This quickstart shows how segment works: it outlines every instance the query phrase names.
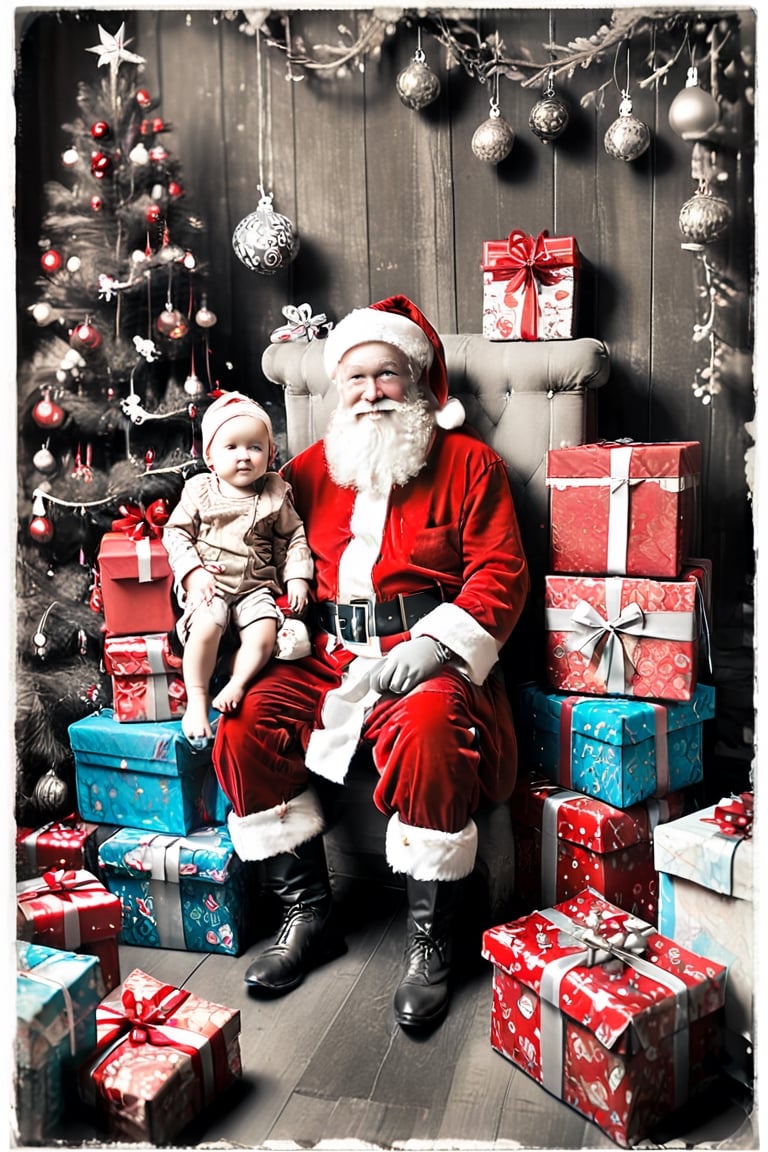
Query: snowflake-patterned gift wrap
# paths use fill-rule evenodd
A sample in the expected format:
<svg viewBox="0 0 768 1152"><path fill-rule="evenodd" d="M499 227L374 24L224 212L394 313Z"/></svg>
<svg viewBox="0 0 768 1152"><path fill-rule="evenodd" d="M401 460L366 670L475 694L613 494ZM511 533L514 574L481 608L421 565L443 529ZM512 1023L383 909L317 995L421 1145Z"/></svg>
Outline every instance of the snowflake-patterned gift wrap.
<svg viewBox="0 0 768 1152"><path fill-rule="evenodd" d="M118 939L122 921L122 910L119 898L112 894L96 876L86 870L71 870L61 869L45 873L42 877L16 883L16 934L18 939L59 949L95 956L99 959L105 987L108 992L120 982Z"/></svg>
<svg viewBox="0 0 768 1152"><path fill-rule="evenodd" d="M685 567L682 578L676 581L635 577L593 577L549 574L545 578L545 665L548 685L556 691L597 695L624 695L668 701L690 701L698 680L701 635L704 625L704 574L701 568Z"/></svg>
<svg viewBox="0 0 768 1152"><path fill-rule="evenodd" d="M62 821L50 822L38 828L16 827L16 880L25 880L41 876L48 871L59 869L84 869L95 872L97 849L95 842L99 829L96 823L82 821L74 816Z"/></svg>
<svg viewBox="0 0 768 1152"><path fill-rule="evenodd" d="M484 932L482 955L494 965L490 1044L548 1091L595 1124L615 1143L627 1148L646 1138L654 1126L697 1095L718 1073L726 969L722 964L697 956L587 888L575 897Z"/></svg>
<svg viewBox="0 0 768 1152"><path fill-rule="evenodd" d="M97 1112L115 1139L166 1145L236 1082L242 1074L239 1040L240 1011L205 1000L184 989L165 984L136 968L97 1009L97 1050L80 1066L78 1082L82 1101Z"/></svg>
<svg viewBox="0 0 768 1152"><path fill-rule="evenodd" d="M180 721L164 721L124 724L115 719L112 709L105 709L70 724L68 732L74 758L78 811L85 820L181 836L197 827L224 822L228 805L215 777L210 749L194 750L183 734ZM212 722L218 718L218 713L212 713Z"/></svg>
<svg viewBox="0 0 768 1152"><path fill-rule="evenodd" d="M99 851L100 865L107 885L120 899L123 911L120 941L124 944L236 955L243 951L247 933L247 897L245 868L235 854L226 826L217 826L191 832L185 837L174 837L124 828L102 843Z"/></svg>
<svg viewBox="0 0 768 1152"><path fill-rule="evenodd" d="M186 711L187 697L183 676L181 657L172 652L167 632L120 636L106 635L104 642L104 662L107 673L112 677L113 697L113 715L118 722L130 723L179 719Z"/></svg>
<svg viewBox="0 0 768 1152"><path fill-rule="evenodd" d="M100 575L106 632L115 635L131 635L136 633L138 621L146 633L168 632L174 626L176 618L173 597L173 579L167 552L159 538L148 536L133 537L125 532L108 532L103 535L98 553L97 564Z"/></svg>
<svg viewBox="0 0 768 1152"><path fill-rule="evenodd" d="M550 571L558 573L678 578L687 560L698 553L697 496L701 470L701 445L697 442L637 443L603 442L548 450L546 480L550 495L551 547Z"/></svg>
<svg viewBox="0 0 768 1152"><path fill-rule="evenodd" d="M62 1076L64 1069L72 1066L96 1045L96 1008L106 991L97 958L17 940L15 1068L15 1099L18 1134L22 1143L40 1143L46 1135L52 1135L65 1110Z"/></svg>
<svg viewBox="0 0 768 1152"><path fill-rule="evenodd" d="M577 291L581 260L577 242L573 236L550 237L545 230L535 237L517 229L505 239L484 242L482 263L483 285L482 335L491 341L541 341L571 339L575 334L577 310Z"/></svg>
<svg viewBox="0 0 768 1152"><path fill-rule="evenodd" d="M698 684L690 701L667 703L621 697L580 696L549 692L530 684L520 692L521 739L528 764L541 772L552 782L623 809L650 798L664 796L700 782L703 776L703 723L715 716L715 690L711 685Z"/></svg>
<svg viewBox="0 0 768 1152"><path fill-rule="evenodd" d="M526 908L537 908L561 901L590 887L620 908L654 924L657 920L658 880L653 861L653 835L658 824L680 817L685 810L685 798L679 791L659 800L651 799L623 810L601 801L561 787L534 773L525 773L518 781L511 801L515 849L515 891Z"/></svg>
<svg viewBox="0 0 768 1152"><path fill-rule="evenodd" d="M755 856L753 839L727 818L732 810L752 802L751 794L738 797L726 798L717 805L683 816L657 832L654 848L655 865L659 874L659 928L689 949L727 966L728 970L725 1007L725 1041L727 1052L742 1076L751 1078L754 1034L754 872Z"/></svg>

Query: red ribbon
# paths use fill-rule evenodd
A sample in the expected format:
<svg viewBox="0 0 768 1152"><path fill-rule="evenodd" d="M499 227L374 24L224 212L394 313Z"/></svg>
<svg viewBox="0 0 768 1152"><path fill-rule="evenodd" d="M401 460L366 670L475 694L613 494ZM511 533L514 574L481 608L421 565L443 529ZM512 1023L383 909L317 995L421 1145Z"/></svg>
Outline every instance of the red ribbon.
<svg viewBox="0 0 768 1152"><path fill-rule="evenodd" d="M752 792L744 792L739 795L723 800L716 806L712 817L703 817L702 822L715 824L722 835L750 838L752 833L754 810L754 797Z"/></svg>
<svg viewBox="0 0 768 1152"><path fill-rule="evenodd" d="M71 890L82 888L102 888L101 882L95 877L89 874L82 879L77 879L79 873L74 870L57 869L45 872L34 889L19 892L17 896L18 902L28 902L52 893L65 893Z"/></svg>
<svg viewBox="0 0 768 1152"><path fill-rule="evenodd" d="M511 231L507 243L507 253L499 256L490 270L496 279L502 276L510 280L504 296L513 295L522 290L523 306L521 317L521 336L523 340L535 341L538 336L538 322L541 311L538 294L538 284L549 285L556 283L563 278L563 272L557 269L564 263L570 264L570 260L564 261L556 254L547 250L545 242L549 235L547 231L543 231L535 238L519 229Z"/></svg>
<svg viewBox="0 0 768 1152"><path fill-rule="evenodd" d="M128 536L132 540L138 540L148 536L160 539L162 532L162 524L156 523L150 513L140 505L125 504L120 506L119 510L122 514L122 518L112 521L112 531L121 533Z"/></svg>

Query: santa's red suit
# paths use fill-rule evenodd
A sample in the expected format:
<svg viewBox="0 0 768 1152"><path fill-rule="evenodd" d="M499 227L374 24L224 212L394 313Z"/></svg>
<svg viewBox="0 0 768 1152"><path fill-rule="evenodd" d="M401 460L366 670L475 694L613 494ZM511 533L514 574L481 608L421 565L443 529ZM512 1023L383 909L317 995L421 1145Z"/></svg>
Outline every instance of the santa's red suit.
<svg viewBox="0 0 768 1152"><path fill-rule="evenodd" d="M393 869L419 879L454 880L471 873L476 853L476 830L472 816L482 798L497 802L508 797L514 787L517 757L512 715L496 660L525 604L530 582L504 462L470 430L435 428L425 467L416 477L381 498L336 485L329 475L323 443L315 443L284 468L315 559L316 595L323 627L317 630L312 656L295 662L272 662L248 691L238 713L221 716L213 756L220 782L232 804L229 825L236 853L243 859L265 859L293 849L323 831L323 814L310 782L312 772L341 783L360 739L371 746L378 777L374 803L388 816L387 857ZM369 685L371 671L398 642L423 635L435 638L453 654L436 674L405 695L380 694Z"/></svg>

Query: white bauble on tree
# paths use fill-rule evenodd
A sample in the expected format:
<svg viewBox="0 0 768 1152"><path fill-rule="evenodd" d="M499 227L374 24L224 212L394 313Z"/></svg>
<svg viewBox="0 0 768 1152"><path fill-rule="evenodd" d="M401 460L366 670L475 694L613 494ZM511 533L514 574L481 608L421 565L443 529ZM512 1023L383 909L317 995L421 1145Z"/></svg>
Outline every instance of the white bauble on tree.
<svg viewBox="0 0 768 1152"><path fill-rule="evenodd" d="M705 137L719 124L720 114L720 107L713 95L699 86L697 67L691 66L688 70L686 86L673 100L669 109L668 118L670 126L683 140L695 141Z"/></svg>
<svg viewBox="0 0 768 1152"><path fill-rule="evenodd" d="M233 249L240 260L250 269L264 275L271 275L288 266L299 251L300 241L296 228L289 218L275 211L272 206L272 194L265 194L262 189L262 196L255 211L243 218L235 228L232 239Z"/></svg>

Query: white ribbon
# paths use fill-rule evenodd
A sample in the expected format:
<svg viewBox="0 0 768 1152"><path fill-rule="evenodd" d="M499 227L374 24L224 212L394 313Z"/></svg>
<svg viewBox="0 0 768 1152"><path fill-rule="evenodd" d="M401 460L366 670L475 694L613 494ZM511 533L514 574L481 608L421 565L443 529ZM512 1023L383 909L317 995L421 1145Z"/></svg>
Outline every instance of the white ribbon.
<svg viewBox="0 0 768 1152"><path fill-rule="evenodd" d="M151 567L151 541L149 537L143 537L134 541L138 566L138 582L141 583L151 582L152 578Z"/></svg>

